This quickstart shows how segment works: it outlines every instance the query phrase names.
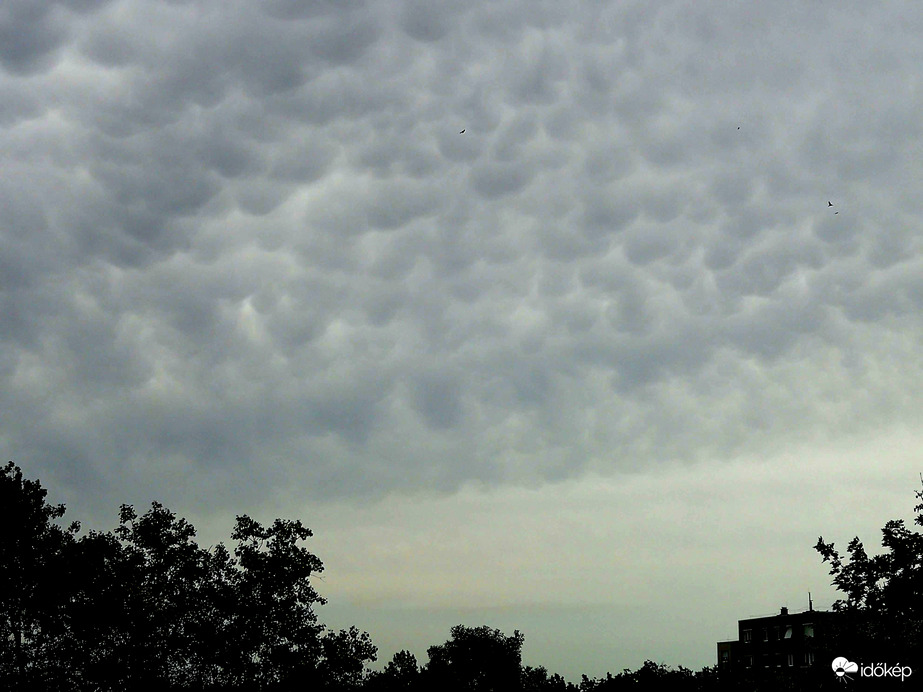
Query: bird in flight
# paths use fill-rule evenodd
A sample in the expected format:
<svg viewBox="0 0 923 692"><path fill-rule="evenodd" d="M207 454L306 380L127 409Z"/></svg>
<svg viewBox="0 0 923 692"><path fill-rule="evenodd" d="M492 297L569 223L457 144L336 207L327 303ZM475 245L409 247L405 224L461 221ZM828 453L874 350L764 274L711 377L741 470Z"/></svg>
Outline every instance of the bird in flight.
<svg viewBox="0 0 923 692"><path fill-rule="evenodd" d="M466 131L466 129L462 129L459 133L460 134L464 134Z"/></svg>
<svg viewBox="0 0 923 692"><path fill-rule="evenodd" d="M828 207L830 207L835 206L831 203L833 202L828 201Z"/></svg>

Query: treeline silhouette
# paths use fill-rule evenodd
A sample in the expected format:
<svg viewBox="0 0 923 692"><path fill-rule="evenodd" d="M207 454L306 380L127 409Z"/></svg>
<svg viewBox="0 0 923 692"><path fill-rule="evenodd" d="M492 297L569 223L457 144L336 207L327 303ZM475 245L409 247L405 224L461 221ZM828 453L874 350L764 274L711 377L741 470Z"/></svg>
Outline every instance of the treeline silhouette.
<svg viewBox="0 0 923 692"><path fill-rule="evenodd" d="M369 669L378 653L368 634L355 627L335 631L318 622L315 607L325 602L310 581L323 570L323 563L302 545L313 533L299 521L277 519L267 527L245 515L237 516L231 536L233 551L220 544L206 550L195 543L195 528L157 502L141 516L128 504L120 507L118 527L112 531L81 534L79 523L63 526L64 505L49 505L40 482L24 479L21 469L10 461L0 474L0 689L66 691L193 690L212 691L367 690L371 692L405 691L602 692L625 690L708 690L799 689L799 683L773 670L720 676L716 666L695 671L647 661L637 670L571 683L541 667L522 666L521 653L524 637L518 630L511 635L486 627L453 626L447 642L430 647L423 665L408 651L397 652L382 670ZM849 563L821 538L815 547L830 564L835 585L848 596L834 608L848 614L867 615L878 608L882 617L864 619L849 631L855 643L881 642L918 654L921 640L923 537L891 521L886 528L887 558L868 558L857 538L849 546ZM923 501L917 508L917 523L923 525ZM828 686L812 682L808 690ZM888 629L892 617L899 627Z"/></svg>

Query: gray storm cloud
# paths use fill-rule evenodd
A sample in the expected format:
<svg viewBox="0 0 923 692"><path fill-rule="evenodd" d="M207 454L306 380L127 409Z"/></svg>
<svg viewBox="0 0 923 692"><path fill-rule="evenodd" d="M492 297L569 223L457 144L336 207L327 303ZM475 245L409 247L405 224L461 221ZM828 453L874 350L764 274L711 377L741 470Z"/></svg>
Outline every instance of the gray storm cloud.
<svg viewBox="0 0 923 692"><path fill-rule="evenodd" d="M66 485L100 485L116 499L139 483L173 497L194 497L226 482L228 503L296 487L306 495L347 497L424 488L451 490L468 481L513 485L732 454L801 439L918 420L920 380L920 195L920 13L818 3L801 9L678 3L470 3L124 2L6 2L0 12L0 406L0 436L9 457L46 469Z"/></svg>

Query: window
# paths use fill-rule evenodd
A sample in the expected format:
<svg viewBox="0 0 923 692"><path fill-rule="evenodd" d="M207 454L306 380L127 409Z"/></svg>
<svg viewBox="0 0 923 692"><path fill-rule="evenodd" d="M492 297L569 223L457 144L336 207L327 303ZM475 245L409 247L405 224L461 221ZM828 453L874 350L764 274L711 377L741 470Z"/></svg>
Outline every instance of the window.
<svg viewBox="0 0 923 692"><path fill-rule="evenodd" d="M769 629L767 628L763 628L763 633L762 631L763 637L763 641L765 642L769 641Z"/></svg>
<svg viewBox="0 0 923 692"><path fill-rule="evenodd" d="M792 626L787 626L784 635L783 639L791 639L793 631L793 630Z"/></svg>
<svg viewBox="0 0 923 692"><path fill-rule="evenodd" d="M728 663L729 661L729 651L725 649L726 650L722 650L721 655L721 659L723 663Z"/></svg>
<svg viewBox="0 0 923 692"><path fill-rule="evenodd" d="M748 629L744 629L742 632L742 642L748 643L752 641L752 630Z"/></svg>
<svg viewBox="0 0 923 692"><path fill-rule="evenodd" d="M790 653L788 654L787 655L787 666L789 667L793 667L794 665L794 654Z"/></svg>
<svg viewBox="0 0 923 692"><path fill-rule="evenodd" d="M753 656L751 655L746 655L744 658L744 662L747 667L753 667Z"/></svg>
<svg viewBox="0 0 923 692"><path fill-rule="evenodd" d="M814 627L812 623L807 623L803 625L803 629L804 637L814 637Z"/></svg>
<svg viewBox="0 0 923 692"><path fill-rule="evenodd" d="M804 655L804 661L806 665L813 665L814 661L814 652L806 652Z"/></svg>

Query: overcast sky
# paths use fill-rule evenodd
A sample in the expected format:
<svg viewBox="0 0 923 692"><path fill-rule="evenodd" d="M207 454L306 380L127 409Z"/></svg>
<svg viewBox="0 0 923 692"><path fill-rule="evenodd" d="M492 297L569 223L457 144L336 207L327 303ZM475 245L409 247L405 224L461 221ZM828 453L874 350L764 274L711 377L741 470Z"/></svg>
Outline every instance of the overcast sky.
<svg viewBox="0 0 923 692"><path fill-rule="evenodd" d="M696 668L715 663L715 641L736 636L736 619L806 606L808 590L823 609L837 596L813 546L820 534L842 546L857 533L873 548L887 519L911 517L923 438L923 71L923 5L901 2L783 2L268 0L3 0L0 9L0 443L3 451L89 527L114 528L119 504L161 502L196 525L204 545L228 539L235 514L300 519L316 533L309 546L325 562L322 621L369 630L383 660L407 647L420 659L459 622L525 632L524 659L577 680L653 660Z"/></svg>

